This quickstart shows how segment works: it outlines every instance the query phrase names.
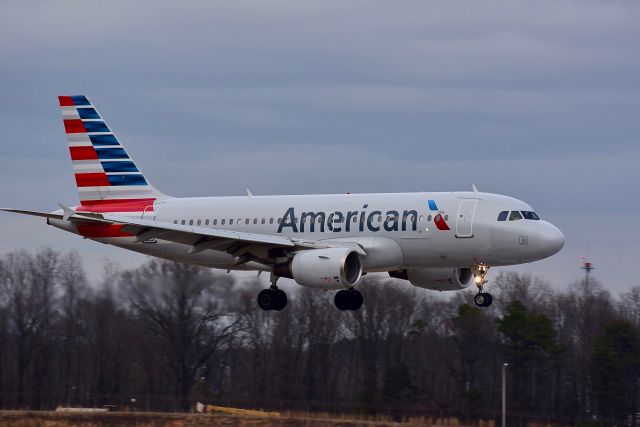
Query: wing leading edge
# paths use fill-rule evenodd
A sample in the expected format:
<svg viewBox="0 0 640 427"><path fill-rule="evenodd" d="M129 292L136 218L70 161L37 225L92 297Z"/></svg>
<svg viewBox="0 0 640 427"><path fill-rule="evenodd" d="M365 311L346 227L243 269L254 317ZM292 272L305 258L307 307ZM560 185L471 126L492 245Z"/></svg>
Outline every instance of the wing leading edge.
<svg viewBox="0 0 640 427"><path fill-rule="evenodd" d="M272 264L279 258L285 257L298 250L322 248L341 246L333 244L290 239L285 237L193 226L182 225L108 214L78 212L62 206L62 212L45 212L7 208L0 209L4 211L82 224L119 225L121 231L129 234L135 238L134 243L158 239L191 246L188 254L193 254L210 249L227 252L238 257L238 264L252 260L268 264Z"/></svg>

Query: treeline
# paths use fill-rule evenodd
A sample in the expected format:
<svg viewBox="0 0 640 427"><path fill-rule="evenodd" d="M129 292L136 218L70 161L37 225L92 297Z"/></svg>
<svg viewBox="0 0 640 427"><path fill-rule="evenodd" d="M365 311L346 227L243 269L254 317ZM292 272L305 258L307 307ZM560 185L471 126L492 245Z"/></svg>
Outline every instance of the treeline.
<svg viewBox="0 0 640 427"><path fill-rule="evenodd" d="M488 286L495 303L488 310L472 306L473 289L443 297L435 292L420 290L398 280L365 280L360 286L366 304L358 312L339 312L332 304L333 293L303 288L289 296L289 305L282 312L264 312L256 307L256 294L267 282L234 283L231 276L203 268L153 260L134 270L120 271L110 265L101 284L88 284L78 254L44 249L37 253L15 252L0 258L0 408L50 409L59 405L114 406L139 410L189 410L196 401L275 409L389 414L395 416L421 415L499 418L502 365L507 362L507 394L509 413L520 420L637 424L640 370L640 285L615 298L598 283L578 283L561 292L531 277L513 273L494 275Z"/></svg>

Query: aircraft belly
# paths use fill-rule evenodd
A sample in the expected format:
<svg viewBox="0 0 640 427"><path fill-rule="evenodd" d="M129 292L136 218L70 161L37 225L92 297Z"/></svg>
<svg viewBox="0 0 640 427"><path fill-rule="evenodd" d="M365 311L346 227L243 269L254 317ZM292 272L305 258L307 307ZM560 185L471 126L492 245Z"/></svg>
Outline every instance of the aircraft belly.
<svg viewBox="0 0 640 427"><path fill-rule="evenodd" d="M404 267L411 267L422 266L428 259L432 257L431 244L430 239L422 236L418 237L404 237L400 239L400 245L404 258Z"/></svg>

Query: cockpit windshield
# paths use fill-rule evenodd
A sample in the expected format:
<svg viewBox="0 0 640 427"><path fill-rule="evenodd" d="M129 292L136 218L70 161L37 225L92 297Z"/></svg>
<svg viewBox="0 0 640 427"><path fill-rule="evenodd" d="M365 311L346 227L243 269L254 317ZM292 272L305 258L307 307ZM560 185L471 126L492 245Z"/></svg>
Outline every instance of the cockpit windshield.
<svg viewBox="0 0 640 427"><path fill-rule="evenodd" d="M535 212L531 211L521 211L522 214L525 219L530 220L540 220L540 218Z"/></svg>
<svg viewBox="0 0 640 427"><path fill-rule="evenodd" d="M520 220L522 219L522 216L519 211L511 211L510 215L509 216L509 221Z"/></svg>
<svg viewBox="0 0 640 427"><path fill-rule="evenodd" d="M540 220L540 218L535 212L531 211L502 211L498 214L497 221L507 221L505 220L514 221L523 219L530 220Z"/></svg>

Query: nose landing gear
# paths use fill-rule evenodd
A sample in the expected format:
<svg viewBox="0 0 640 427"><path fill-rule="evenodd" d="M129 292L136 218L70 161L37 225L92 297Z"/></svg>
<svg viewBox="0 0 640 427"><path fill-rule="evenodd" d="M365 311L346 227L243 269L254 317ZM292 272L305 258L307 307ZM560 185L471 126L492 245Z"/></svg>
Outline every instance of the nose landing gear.
<svg viewBox="0 0 640 427"><path fill-rule="evenodd" d="M483 287L487 280L485 280L485 276L488 271L489 267L482 265L473 269L474 271L474 281L478 289L478 293L474 296L474 303L479 307L489 307L492 303L492 295L483 291Z"/></svg>

